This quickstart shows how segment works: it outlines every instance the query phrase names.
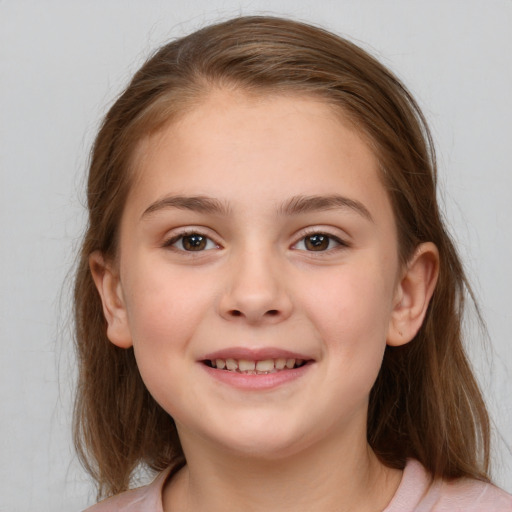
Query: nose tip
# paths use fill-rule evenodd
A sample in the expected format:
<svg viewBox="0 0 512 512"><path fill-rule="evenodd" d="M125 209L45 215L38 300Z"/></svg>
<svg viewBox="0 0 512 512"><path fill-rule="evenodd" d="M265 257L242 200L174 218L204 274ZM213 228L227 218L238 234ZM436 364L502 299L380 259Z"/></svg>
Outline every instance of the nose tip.
<svg viewBox="0 0 512 512"><path fill-rule="evenodd" d="M250 324L267 323L277 323L287 318L291 314L292 305L289 294L287 293L282 273L277 271L276 266L260 260L253 259L252 263L247 261L239 263L236 267L231 269L229 284L220 301L221 315L226 319L233 321L244 321Z"/></svg>
<svg viewBox="0 0 512 512"><path fill-rule="evenodd" d="M232 318L245 318L248 322L253 323L257 323L261 319L279 319L280 317L285 316L283 313L276 309L270 309L262 313L253 308L243 308L247 311L245 313L239 309L233 309L226 312L227 315Z"/></svg>
<svg viewBox="0 0 512 512"><path fill-rule="evenodd" d="M244 321L249 324L268 323L277 323L287 318L290 314L291 306L288 300L276 296L270 301L274 304L269 308L268 304L270 297L265 298L261 296L257 297L254 296L250 298L247 297L243 300L238 299L235 303L231 301L225 300L221 313L224 318L237 321Z"/></svg>

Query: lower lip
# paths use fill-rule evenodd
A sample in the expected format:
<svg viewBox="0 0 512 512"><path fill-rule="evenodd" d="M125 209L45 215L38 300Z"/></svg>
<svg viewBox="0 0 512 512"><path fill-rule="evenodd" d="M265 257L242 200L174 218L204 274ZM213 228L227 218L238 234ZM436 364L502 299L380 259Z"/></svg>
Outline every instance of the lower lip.
<svg viewBox="0 0 512 512"><path fill-rule="evenodd" d="M207 373L216 380L242 390L268 390L276 388L293 381L303 376L310 370L312 363L308 363L298 368L277 371L276 373L262 374L245 374L232 371L221 370L210 367L201 363L202 366Z"/></svg>

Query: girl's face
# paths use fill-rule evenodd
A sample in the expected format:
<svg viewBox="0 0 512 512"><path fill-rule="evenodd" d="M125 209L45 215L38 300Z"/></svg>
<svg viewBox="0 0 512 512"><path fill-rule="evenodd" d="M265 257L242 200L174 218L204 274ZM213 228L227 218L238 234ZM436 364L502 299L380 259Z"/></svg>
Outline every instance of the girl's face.
<svg viewBox="0 0 512 512"><path fill-rule="evenodd" d="M313 99L288 96L250 97L240 92L217 91L184 117L140 145L137 155L137 178L126 204L121 225L118 265L105 273L112 296L108 316L110 340L121 347L133 346L141 375L151 394L175 420L185 449L193 438L218 449L278 458L324 441L365 442L368 396L379 370L387 340L394 329L394 314L402 298L395 223L390 202L378 175L376 159L363 139L325 104Z"/></svg>

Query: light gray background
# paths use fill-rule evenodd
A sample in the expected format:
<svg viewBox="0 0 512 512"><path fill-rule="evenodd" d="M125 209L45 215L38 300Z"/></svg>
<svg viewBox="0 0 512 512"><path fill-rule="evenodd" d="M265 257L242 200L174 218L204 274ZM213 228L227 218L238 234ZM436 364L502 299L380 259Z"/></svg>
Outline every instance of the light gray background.
<svg viewBox="0 0 512 512"><path fill-rule="evenodd" d="M172 37L182 35L213 20L248 13L276 13L314 22L355 39L398 73L417 97L431 124L438 149L446 215L456 237L487 320L494 352L478 344L479 333L473 330L471 353L499 433L493 473L498 483L512 493L512 453L505 447L512 445L512 360L510 291L512 287L511 170L512 58L512 0L379 0L201 1L181 0L39 1L0 0L0 262L1 266L0 331L1 340L0 385L0 511L77 511L93 502L92 487L76 462L70 440L70 425L73 366L67 322L69 295L62 283L71 266L83 223L82 192L88 150L101 116L151 49Z"/></svg>

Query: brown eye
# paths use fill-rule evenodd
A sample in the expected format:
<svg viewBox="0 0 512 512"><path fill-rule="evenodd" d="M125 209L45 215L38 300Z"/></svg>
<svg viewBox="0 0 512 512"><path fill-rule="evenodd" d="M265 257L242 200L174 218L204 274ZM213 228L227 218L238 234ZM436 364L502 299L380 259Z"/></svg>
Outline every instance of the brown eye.
<svg viewBox="0 0 512 512"><path fill-rule="evenodd" d="M188 235L183 237L182 242L183 248L188 251L199 251L203 250L206 246L207 238L201 235L194 234L192 235Z"/></svg>
<svg viewBox="0 0 512 512"><path fill-rule="evenodd" d="M316 232L305 236L292 246L292 249L297 250L311 252L325 252L348 246L344 241L335 236L320 232Z"/></svg>
<svg viewBox="0 0 512 512"><path fill-rule="evenodd" d="M305 248L309 251L324 251L328 249L330 244L331 239L329 236L322 234L314 234L304 238L304 242Z"/></svg>
<svg viewBox="0 0 512 512"><path fill-rule="evenodd" d="M199 233L191 233L178 236L169 241L166 245L174 248L180 251L192 252L196 252L214 249L219 247L210 238Z"/></svg>

